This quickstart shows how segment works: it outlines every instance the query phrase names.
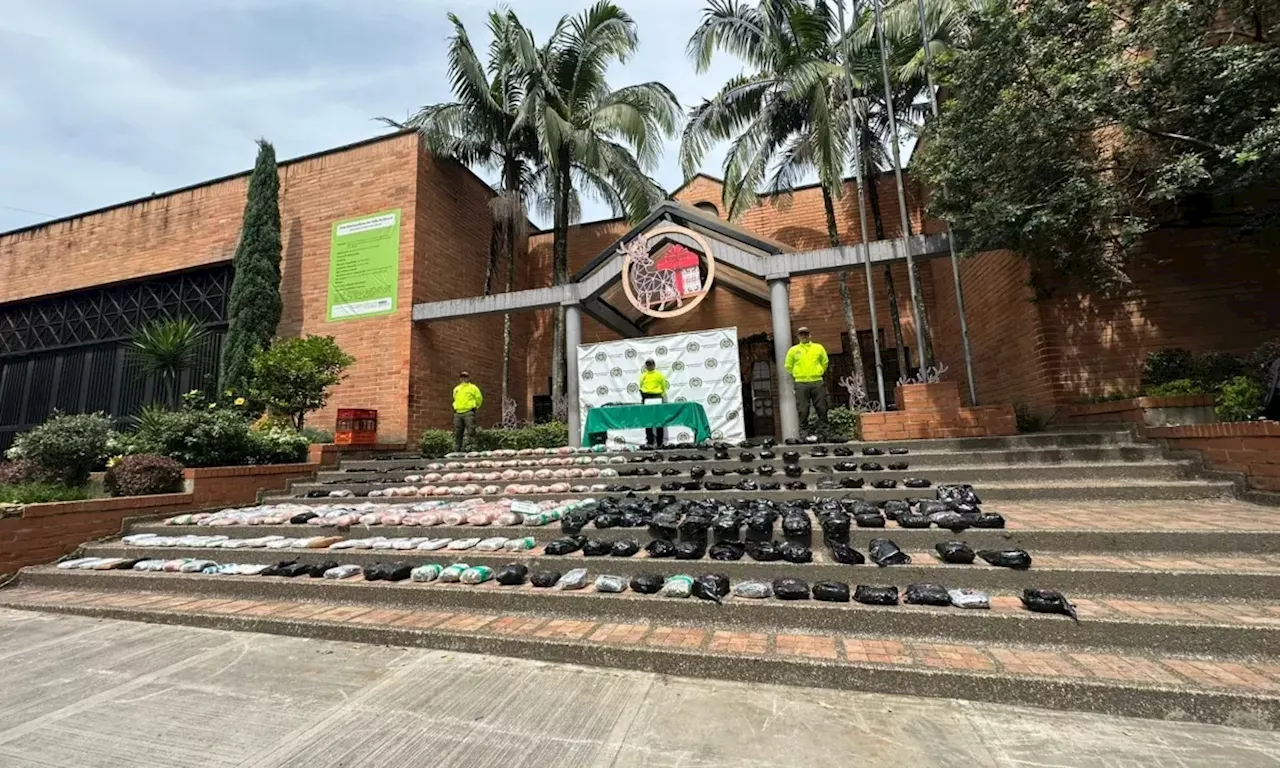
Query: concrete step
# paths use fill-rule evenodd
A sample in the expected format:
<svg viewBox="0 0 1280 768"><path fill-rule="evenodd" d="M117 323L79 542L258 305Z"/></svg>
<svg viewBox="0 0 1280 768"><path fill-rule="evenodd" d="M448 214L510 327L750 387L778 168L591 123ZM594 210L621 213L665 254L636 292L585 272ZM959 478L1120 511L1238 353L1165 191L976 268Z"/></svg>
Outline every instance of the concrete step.
<svg viewBox="0 0 1280 768"><path fill-rule="evenodd" d="M1268 530L1266 526L1216 529L1173 523L1165 527L1142 529L1117 529L1101 521L1074 527L1049 528L1020 526L996 530L971 529L958 534L936 529L903 529L890 524L883 529L853 529L850 543L864 550L871 538L890 538L907 549L930 550L937 541L961 537L976 549L1015 546L1034 552L1101 554L1124 552L1179 553L1192 552L1201 556L1220 554L1272 554L1280 550L1280 530ZM176 526L142 522L129 525L127 532L172 536L187 535L224 535L238 539L276 535L294 538L321 535L343 535L354 538L377 536L410 538L424 536L450 538L502 536L513 539L532 535L541 544L563 535L558 524L543 527L521 526L504 527L438 526L428 527L390 526L358 526L342 530L303 525L206 527L202 526ZM590 538L606 540L635 539L643 545L650 539L647 528L612 528L599 531L590 526L582 532ZM782 539L781 527L775 527L775 538Z"/></svg>
<svg viewBox="0 0 1280 768"><path fill-rule="evenodd" d="M232 599L185 594L117 591L87 582L77 589L55 589L26 584L0 591L0 602L13 608L180 625L488 654L654 672L660 674L977 700L1272 729L1280 728L1280 679L1274 659L1206 658L1146 649L1122 652L1065 650L1010 640L975 645L949 640L919 639L824 630L778 631L762 627L741 631L718 624L725 611L707 603L694 606L699 617L692 623L668 624L653 620L620 625L598 617L580 620L535 614L500 614L471 610L440 611L412 605L384 609L369 603L332 600L302 603L286 598ZM1045 622L1070 631L1065 619ZM415 591L396 587L385 593Z"/></svg>
<svg viewBox="0 0 1280 768"><path fill-rule="evenodd" d="M984 501L1047 501L1051 502L1085 500L1183 500L1225 498L1233 495L1235 486L1231 481L1199 479L1167 480L1116 479L1071 481L974 483L975 488ZM710 491L668 492L673 496L683 499L736 498L748 493L753 497L779 501L793 499L811 499L817 496L845 497L876 502L904 498L933 498L934 488L910 489L899 486L893 489L876 488L819 490L813 475L800 478L808 487L801 491ZM618 484L633 488L647 486L646 490L634 491L645 496L667 493L660 490L664 477L646 478L608 478ZM605 492L598 494L525 494L508 497L534 500L551 499L567 499L626 494ZM273 494L264 499L269 503L333 503L333 498L307 499L291 494ZM361 503L405 503L405 497L389 498L360 498ZM341 490L330 486L322 486L317 490ZM773 481L784 482L789 478L774 476ZM720 482L730 482L726 476Z"/></svg>
<svg viewBox="0 0 1280 768"><path fill-rule="evenodd" d="M1046 448L1019 450L961 451L923 451L897 456L868 457L860 455L845 457L831 455L823 457L802 456L798 463L802 466L830 465L842 461L875 461L885 466L892 461L906 461L912 469L949 468L958 466L989 467L1036 465L1160 462L1165 460L1162 450L1153 444L1062 449ZM658 470L672 466L686 471L693 466L736 468L744 464L735 457L727 461L716 461L709 452L704 460L647 462L643 465ZM399 479L406 475L458 470L394 469L376 471L377 475ZM335 470L320 472L322 480L346 475L375 474L374 467L364 467L365 471ZM467 471L493 471L479 466L480 460L468 459L460 462ZM747 464L754 467L766 464L782 466L781 451L777 458L768 460L758 459ZM417 459L412 466L422 467L443 463ZM343 467L360 470L358 462L344 462ZM635 465L629 463L625 465L608 465L616 470ZM690 456L689 451L673 455Z"/></svg>
<svg viewBox="0 0 1280 768"><path fill-rule="evenodd" d="M1191 469L1190 463L1166 461L1130 463L1023 465L1009 467L957 466L930 469L911 466L906 470L887 470L864 472L818 472L810 468L799 479L815 483L824 478L840 479L861 477L868 483L881 479L894 479L900 483L911 477L926 478L935 485L964 483L976 486L1012 482L1133 479L1154 481L1186 479ZM296 495L315 490L351 489L380 490L405 486L402 473L386 476L374 473L323 472L315 482L295 482L290 488ZM679 474L647 476L643 478L599 478L465 481L436 482L432 485L455 486L519 483L545 485L563 482L578 484L653 481L688 481L692 479L686 469ZM709 474L704 479L728 481L742 479L736 469L759 466L755 463L740 463L724 467L731 472L718 478ZM774 465L778 471L768 479L779 482L787 479L780 465ZM760 482L762 475L747 475Z"/></svg>
<svg viewBox="0 0 1280 768"><path fill-rule="evenodd" d="M813 563L755 562L748 555L737 561L716 561L705 557L695 561L648 557L644 549L630 558L545 555L542 543L526 552L369 550L365 549L234 549L130 546L119 541L85 546L78 556L159 559L199 558L223 562L268 564L290 560L312 563L334 560L366 567L378 563L424 564L461 562L498 568L509 563L525 564L531 571L580 567L628 576L649 572L665 576L703 569L723 573L735 581L792 577L812 582L829 581L864 583L886 578L904 584L926 582L1015 594L1024 588L1048 585L1073 597L1086 595L1204 599L1267 600L1280 594L1280 555L1239 556L1202 556L1192 553L1153 554L1149 553L1063 554L1032 551L1033 567L1026 572L994 567L977 558L972 566L941 563L932 547L908 550L912 563L880 570L874 564L846 565L835 562L820 539L813 541ZM865 534L853 537L859 551L867 553ZM952 537L938 534L935 541L945 541ZM955 538L974 543L963 533ZM589 530L589 538L604 539ZM637 543L648 537L633 536ZM356 531L349 538L361 538Z"/></svg>
<svg viewBox="0 0 1280 768"><path fill-rule="evenodd" d="M338 581L325 579L69 570L41 566L22 570L18 583L42 588L180 594L206 598L350 603L381 608L403 608L492 613L525 613L579 620L689 624L711 621L715 626L757 631L763 628L817 630L888 637L941 638L968 643L1009 642L1097 649L1250 656L1273 654L1280 643L1280 602L1247 603L1070 598L1081 614L1078 624L1065 617L1031 613L1023 609L1016 594L994 594L990 611L903 605L889 607L807 601L755 600L728 596L720 606L697 599L680 600L633 593L601 594L590 588L566 592L527 585L506 587L493 582L479 585L364 582L360 578ZM904 587L890 570L875 572L863 583ZM713 562L689 571L691 575L720 572ZM591 578L612 572L605 567L588 568Z"/></svg>

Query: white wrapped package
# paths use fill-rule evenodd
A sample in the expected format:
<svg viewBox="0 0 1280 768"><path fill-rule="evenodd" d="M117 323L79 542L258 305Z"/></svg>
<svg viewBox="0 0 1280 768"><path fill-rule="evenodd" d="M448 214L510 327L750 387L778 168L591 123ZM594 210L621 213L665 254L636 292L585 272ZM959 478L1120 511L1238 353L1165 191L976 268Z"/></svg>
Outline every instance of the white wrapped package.
<svg viewBox="0 0 1280 768"><path fill-rule="evenodd" d="M475 548L480 551L496 551L503 548L509 540L505 537L493 537L484 539L477 544Z"/></svg>

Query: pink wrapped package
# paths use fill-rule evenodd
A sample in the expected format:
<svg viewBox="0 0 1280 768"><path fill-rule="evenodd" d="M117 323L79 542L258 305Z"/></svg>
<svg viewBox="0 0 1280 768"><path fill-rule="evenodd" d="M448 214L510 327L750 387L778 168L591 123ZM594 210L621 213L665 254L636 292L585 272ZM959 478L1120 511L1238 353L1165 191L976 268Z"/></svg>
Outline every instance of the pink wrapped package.
<svg viewBox="0 0 1280 768"><path fill-rule="evenodd" d="M570 485L567 483L556 483L545 489L549 493L567 493L570 489Z"/></svg>
<svg viewBox="0 0 1280 768"><path fill-rule="evenodd" d="M441 516L441 523L447 526L457 526L463 524L466 519L466 516L458 512L447 512Z"/></svg>
<svg viewBox="0 0 1280 768"><path fill-rule="evenodd" d="M444 486L436 486L433 491L433 496L437 497L448 496L449 494L449 488Z"/></svg>
<svg viewBox="0 0 1280 768"><path fill-rule="evenodd" d="M519 524L522 520L522 516L516 513L507 511L509 512L501 512L494 520L494 525L505 526L510 526Z"/></svg>
<svg viewBox="0 0 1280 768"><path fill-rule="evenodd" d="M394 512L383 514L381 520L381 524L394 526L402 524L404 517L404 513Z"/></svg>
<svg viewBox="0 0 1280 768"><path fill-rule="evenodd" d="M439 482L442 476L438 473L430 473L423 476L422 481L429 484L433 484Z"/></svg>
<svg viewBox="0 0 1280 768"><path fill-rule="evenodd" d="M475 526L488 526L492 521L491 517L488 514L482 513L471 514L467 519L467 524Z"/></svg>
<svg viewBox="0 0 1280 768"><path fill-rule="evenodd" d="M532 474L535 479L550 479L553 475L552 470L548 469L539 469Z"/></svg>
<svg viewBox="0 0 1280 768"><path fill-rule="evenodd" d="M519 479L524 480L530 480L535 479L535 475L534 471L530 470L522 470L519 475Z"/></svg>
<svg viewBox="0 0 1280 768"><path fill-rule="evenodd" d="M427 527L438 525L441 523L441 517L439 513L433 512L424 512L419 516L418 521L420 526Z"/></svg>
<svg viewBox="0 0 1280 768"><path fill-rule="evenodd" d="M503 493L508 495L520 493L520 486L516 484L509 484L503 488Z"/></svg>

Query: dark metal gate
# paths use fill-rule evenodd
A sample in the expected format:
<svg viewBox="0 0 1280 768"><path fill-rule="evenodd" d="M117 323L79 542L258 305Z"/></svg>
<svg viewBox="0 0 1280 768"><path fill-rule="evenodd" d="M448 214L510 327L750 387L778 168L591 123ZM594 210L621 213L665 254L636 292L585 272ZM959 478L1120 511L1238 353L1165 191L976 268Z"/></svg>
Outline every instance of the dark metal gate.
<svg viewBox="0 0 1280 768"><path fill-rule="evenodd" d="M136 329L158 320L186 317L206 324L211 334L196 363L182 375L179 392L195 389L210 391L215 388L233 271L229 263L189 271L0 306L0 453L11 445L15 435L43 422L55 411L78 413L103 411L115 417L120 426L145 405L159 400L161 395L154 377L143 376L124 345Z"/></svg>

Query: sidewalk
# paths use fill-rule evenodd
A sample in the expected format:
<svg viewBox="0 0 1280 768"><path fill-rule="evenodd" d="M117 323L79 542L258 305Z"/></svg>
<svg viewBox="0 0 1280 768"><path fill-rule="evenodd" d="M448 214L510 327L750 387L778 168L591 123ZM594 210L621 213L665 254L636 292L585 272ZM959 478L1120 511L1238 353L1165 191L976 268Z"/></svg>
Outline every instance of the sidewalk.
<svg viewBox="0 0 1280 768"><path fill-rule="evenodd" d="M1272 766L1280 764L1280 733L1182 723L1168 723L950 701L686 679L488 657L0 610L0 766L306 766L310 768L375 765L380 768L526 766L645 768L731 766L1119 766Z"/></svg>

